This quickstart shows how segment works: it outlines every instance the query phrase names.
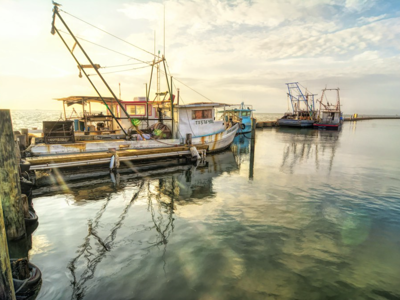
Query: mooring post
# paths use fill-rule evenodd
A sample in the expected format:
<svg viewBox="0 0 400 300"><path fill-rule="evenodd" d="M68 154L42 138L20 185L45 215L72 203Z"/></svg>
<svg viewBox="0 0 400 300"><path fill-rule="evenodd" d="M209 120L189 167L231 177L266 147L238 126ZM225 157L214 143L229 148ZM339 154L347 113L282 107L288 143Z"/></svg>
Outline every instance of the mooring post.
<svg viewBox="0 0 400 300"><path fill-rule="evenodd" d="M186 145L191 146L192 144L192 134L188 133L187 135L186 133Z"/></svg>
<svg viewBox="0 0 400 300"><path fill-rule="evenodd" d="M255 148L256 130L256 123L257 123L255 118L252 118L251 131L251 136L250 155L250 162L249 175L249 179L252 180L253 180L254 172L254 162Z"/></svg>
<svg viewBox="0 0 400 300"><path fill-rule="evenodd" d="M4 214L4 221L7 238L9 240L17 240L25 236L25 224L22 199L21 198L19 167L20 161L18 161L17 156L11 118L10 110L0 109L0 201L2 205L2 209Z"/></svg>

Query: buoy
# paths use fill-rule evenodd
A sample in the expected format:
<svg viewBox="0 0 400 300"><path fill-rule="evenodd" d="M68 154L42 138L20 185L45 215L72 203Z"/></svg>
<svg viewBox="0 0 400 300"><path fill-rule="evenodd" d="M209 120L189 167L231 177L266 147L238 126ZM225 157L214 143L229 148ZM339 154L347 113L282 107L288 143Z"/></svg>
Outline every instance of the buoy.
<svg viewBox="0 0 400 300"><path fill-rule="evenodd" d="M190 147L190 149L191 155L193 159L200 160L201 158L199 153L195 146L194 146Z"/></svg>
<svg viewBox="0 0 400 300"><path fill-rule="evenodd" d="M111 158L109 167L110 171L113 171L115 166L115 157L114 154Z"/></svg>

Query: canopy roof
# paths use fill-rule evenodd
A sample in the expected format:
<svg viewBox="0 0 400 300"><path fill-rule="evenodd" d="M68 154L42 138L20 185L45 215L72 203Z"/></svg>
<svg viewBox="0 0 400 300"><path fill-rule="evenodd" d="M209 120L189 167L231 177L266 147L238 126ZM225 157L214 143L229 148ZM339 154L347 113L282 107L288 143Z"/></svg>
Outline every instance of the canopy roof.
<svg viewBox="0 0 400 300"><path fill-rule="evenodd" d="M76 104L78 104L82 105L82 103L93 102L104 104L101 98L96 96L68 96L70 97L60 98L54 98L54 100L61 101L65 101L65 102L68 106ZM116 102L114 98L112 97L103 97L104 100L107 104L111 104Z"/></svg>
<svg viewBox="0 0 400 300"><path fill-rule="evenodd" d="M54 100L61 101L65 101L68 107L69 106L76 104L82 105L82 103L89 103L87 102L104 104L101 98L97 96L68 96L70 97L58 98L54 98ZM111 97L103 97L104 101L108 104L106 105L115 104L116 104L115 98ZM158 101L149 101L151 100L147 101L152 104L166 104L170 103L170 100ZM121 103L132 104L136 103L137 102L142 102L144 101L137 100L129 101L118 99Z"/></svg>
<svg viewBox="0 0 400 300"><path fill-rule="evenodd" d="M181 108L188 108L205 107L217 107L230 106L230 104L220 103L201 102L195 102L197 103L192 103L181 105L176 105L176 107Z"/></svg>

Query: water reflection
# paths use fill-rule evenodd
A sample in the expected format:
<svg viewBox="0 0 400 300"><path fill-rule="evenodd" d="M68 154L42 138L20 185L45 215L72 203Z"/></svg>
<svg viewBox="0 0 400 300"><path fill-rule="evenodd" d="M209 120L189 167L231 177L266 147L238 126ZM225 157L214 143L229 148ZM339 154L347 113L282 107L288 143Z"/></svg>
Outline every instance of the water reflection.
<svg viewBox="0 0 400 300"><path fill-rule="evenodd" d="M110 195L97 213L94 219L88 221L88 233L84 239L84 242L77 251L77 256L73 258L67 267L70 271L73 279L71 282L72 290L72 294L71 299L83 299L86 291L88 289L87 284L88 281L94 278L96 269L108 252L112 250L114 241L117 235L117 233L123 224L124 220L129 209L138 197L144 185L144 181L141 181L138 185L138 190L124 208L106 237L102 239L97 232L102 216L106 210L111 198ZM77 275L77 269L79 265L83 267L80 275Z"/></svg>
<svg viewBox="0 0 400 300"><path fill-rule="evenodd" d="M279 128L275 130L279 133L287 135L286 142L284 149L281 167L282 170L288 170L292 175L298 164L314 165L317 171L320 167L320 160L326 161L326 156L328 156L329 165L328 169L329 173L331 172L335 156L336 149L340 144L339 142L341 131L328 131L307 129L303 129L294 131L286 128Z"/></svg>
<svg viewBox="0 0 400 300"><path fill-rule="evenodd" d="M359 122L356 140L345 126L341 132L273 129L258 130L255 157L254 180L248 180L250 165L250 140L238 136L230 151L207 157L207 164L174 166L158 170L147 170L147 176L139 176L133 171L121 172L119 184L114 184L108 175L89 179L85 184L62 175L68 188L62 195L47 188L34 205L43 222L38 231L40 237L49 244L45 251L34 254L34 262L44 268L45 280L39 299L223 299L397 299L400 294L398 283L400 278L399 243L399 175L398 148L388 143L389 155L359 156L360 151L370 144L370 131L359 132L363 126ZM376 139L382 144L382 135L375 135ZM385 164L390 166L384 170L377 168ZM373 158L372 168L365 163ZM384 160L391 155L390 164Z"/></svg>
<svg viewBox="0 0 400 300"><path fill-rule="evenodd" d="M68 205L86 206L95 201L102 201L101 205L93 218L87 220L86 225L87 234L83 238L83 243L78 246L75 256L69 261L67 268L71 275L70 283L72 288L71 299L77 300L86 299L87 292L97 281L96 271L107 256L117 254L118 249L115 245L119 231L124 225L124 221L135 201L146 202L147 211L153 224L145 229L148 233L153 231L157 234L143 245L143 251L150 254L151 248L161 248L164 274L166 274L167 258L166 256L168 241L174 231L174 216L176 205L184 205L198 203L203 199L208 199L216 194L213 188L213 179L224 173L230 173L239 170L232 151L227 151L208 157L203 165L188 165L171 168L166 173L165 169L158 172L162 176L144 178L138 181L135 176L132 181L131 174L115 174L120 177L118 185L112 178L100 177L89 181L85 185L63 181L67 188L63 188L64 193L69 194ZM112 227L109 218L105 217L116 193L126 193L125 189L129 187L129 190L136 189L131 198L120 210L119 217L112 217ZM50 195L55 191L49 186L41 191L43 195ZM114 207L112 216L118 215ZM67 174L62 174L63 178L67 178Z"/></svg>

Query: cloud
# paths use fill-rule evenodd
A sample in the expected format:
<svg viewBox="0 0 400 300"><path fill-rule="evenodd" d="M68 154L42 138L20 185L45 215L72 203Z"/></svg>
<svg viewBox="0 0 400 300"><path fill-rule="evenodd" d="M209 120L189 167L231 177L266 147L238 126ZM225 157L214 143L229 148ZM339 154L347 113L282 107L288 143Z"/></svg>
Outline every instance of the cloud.
<svg viewBox="0 0 400 300"><path fill-rule="evenodd" d="M382 14L382 15L367 17L363 16L359 18L358 17L358 22L362 24L371 23L381 20L387 17L387 14Z"/></svg>
<svg viewBox="0 0 400 300"><path fill-rule="evenodd" d="M154 32L156 32L156 51L163 51L163 25L164 3L166 11L166 55L172 74L211 99L224 101L239 102L247 99L261 110L279 111L280 103L276 99L286 98L284 82L299 81L316 92L326 84L351 88L350 83L357 83L356 88L360 88L359 80L365 80L369 85L363 101L374 101L369 95L380 93L386 95L388 104L392 89L383 86L388 77L396 78L400 65L400 19L394 10L375 1L353 0L271 0L267 1L187 0L148 1L132 2L112 1L96 6L95 13L85 13L93 10L93 1L89 0L81 4L68 3L62 8L73 14L150 52L154 52ZM59 94L83 93L84 79L78 79L76 65L58 38L49 34L51 13L40 10L31 14L27 11L23 12L38 26L23 30L24 24L13 30L2 32L3 43L9 45L1 49L0 76L18 76L18 85L27 80L26 86L32 86L32 78L53 78L59 76L66 89L59 88ZM65 16L68 23L77 35L130 56L147 61L153 59L151 55ZM143 95L143 83L149 80L149 69L141 69L134 72L107 74L107 78L114 87L121 81L125 95ZM134 63L130 58L84 42L82 44L95 63L107 66ZM4 16L3 27L13 22L9 17L22 9L16 4L10 2L0 13ZM198 95L181 85L181 96L188 102L201 100ZM14 94L10 91L4 91L8 96ZM345 92L353 96L358 93ZM378 78L375 84L372 78ZM87 85L88 93L92 89Z"/></svg>

